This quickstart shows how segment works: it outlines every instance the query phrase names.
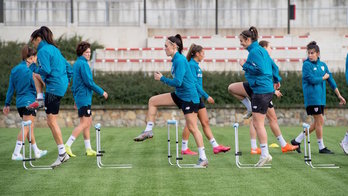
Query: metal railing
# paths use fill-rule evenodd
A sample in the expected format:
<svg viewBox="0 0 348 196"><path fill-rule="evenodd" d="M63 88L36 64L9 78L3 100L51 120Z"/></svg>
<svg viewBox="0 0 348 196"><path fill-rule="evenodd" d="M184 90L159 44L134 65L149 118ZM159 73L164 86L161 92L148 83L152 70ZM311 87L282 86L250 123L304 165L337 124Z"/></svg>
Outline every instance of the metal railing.
<svg viewBox="0 0 348 196"><path fill-rule="evenodd" d="M10 26L16 25L17 26L28 26L47 25L66 26L68 23L70 15L70 0L56 0L52 1L48 0L4 0L4 24Z"/></svg>
<svg viewBox="0 0 348 196"><path fill-rule="evenodd" d="M287 22L288 8L218 8L218 28L245 28L251 25L266 28L287 28ZM147 23L149 27L158 28L215 28L215 8L199 9L201 8L179 8L177 9L147 9ZM296 20L291 20L291 27L348 27L348 7L333 7L327 8L296 8Z"/></svg>
<svg viewBox="0 0 348 196"><path fill-rule="evenodd" d="M195 7L193 3L187 7L181 8L174 6L167 8L163 5L156 6L155 2L147 0L150 4L145 4L146 0L4 0L3 6L4 24L9 26L14 25L22 25L26 26L39 25L49 25L66 26L70 23L74 23L79 26L138 26L146 22L147 26L151 28L214 28L218 20L218 28L244 28L253 25L265 28L286 28L288 11L286 7L275 8L270 7L250 8L240 8L228 7L223 3L219 5L217 10L210 1L205 1L210 3ZM291 20L291 27L348 27L348 6L332 7L305 8L298 6L296 9L296 20ZM217 12L217 21L216 18L216 10Z"/></svg>
<svg viewBox="0 0 348 196"><path fill-rule="evenodd" d="M77 0L77 5L76 9L77 15L77 22L79 26L139 26L141 22L141 0L133 0L129 1L121 0L106 0L102 1L98 0L91 0L85 1L81 0Z"/></svg>

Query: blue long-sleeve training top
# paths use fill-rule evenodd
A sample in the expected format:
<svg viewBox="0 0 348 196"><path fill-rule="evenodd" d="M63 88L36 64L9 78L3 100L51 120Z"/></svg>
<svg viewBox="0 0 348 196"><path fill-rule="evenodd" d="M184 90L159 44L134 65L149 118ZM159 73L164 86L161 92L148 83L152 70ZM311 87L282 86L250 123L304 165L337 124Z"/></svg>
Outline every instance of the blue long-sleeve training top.
<svg viewBox="0 0 348 196"><path fill-rule="evenodd" d="M162 76L160 80L161 81L166 84L170 86L175 87L175 93L178 97L184 101L189 102L193 101L192 102L196 104L200 102L194 79L194 77L191 72L191 70L188 63L186 59L183 55L178 52L176 52L174 56L173 55L171 73L173 77L173 79L166 78L165 76Z"/></svg>
<svg viewBox="0 0 348 196"><path fill-rule="evenodd" d="M279 69L278 67L273 60L271 60L272 64L272 71L273 79L273 83L277 83L281 82L282 79L279 74Z"/></svg>
<svg viewBox="0 0 348 196"><path fill-rule="evenodd" d="M267 51L259 45L257 41L255 41L250 45L249 45L247 49L249 52L247 59L243 66L243 70L245 71L245 76L250 86L255 94L263 94L275 92L274 91L272 73L272 60L269 55Z"/></svg>
<svg viewBox="0 0 348 196"><path fill-rule="evenodd" d="M199 64L200 63L196 62L192 57L189 62L190 67L193 75L196 80L196 86L200 99L202 96L206 99L210 98L209 97L209 95L204 91L203 86L203 73L200 67L199 68Z"/></svg>
<svg viewBox="0 0 348 196"><path fill-rule="evenodd" d="M101 96L103 95L104 91L102 88L95 84L89 65L85 57L81 56L79 56L75 62L73 66L73 81L72 90L75 102L78 109L82 107L82 106L86 106L91 105L93 92L94 91Z"/></svg>
<svg viewBox="0 0 348 196"><path fill-rule="evenodd" d="M6 106L10 106L12 97L13 97L14 92L16 92L16 106L17 108L29 106L28 105L35 101L36 97L36 92L35 85L33 79L33 73L27 66L25 61L22 61L21 63L14 67L11 71L8 90L6 96L5 104Z"/></svg>
<svg viewBox="0 0 348 196"><path fill-rule="evenodd" d="M326 72L327 73L331 76L327 79L327 80L330 86L334 91L337 87L336 83L332 76L332 75L327 66L327 65L318 58L317 62L312 62L308 59L305 60L303 64L302 71L302 83L304 99L304 103L305 107L309 106L318 105L326 105L326 81L322 79Z"/></svg>
<svg viewBox="0 0 348 196"><path fill-rule="evenodd" d="M64 96L68 86L68 84L72 76L73 72L71 65L67 61L62 55L59 49L52 45L47 43L46 41L42 41L39 43L37 56L38 58L38 67L31 65L30 68L34 73L39 73L46 86L46 92L59 96Z"/></svg>

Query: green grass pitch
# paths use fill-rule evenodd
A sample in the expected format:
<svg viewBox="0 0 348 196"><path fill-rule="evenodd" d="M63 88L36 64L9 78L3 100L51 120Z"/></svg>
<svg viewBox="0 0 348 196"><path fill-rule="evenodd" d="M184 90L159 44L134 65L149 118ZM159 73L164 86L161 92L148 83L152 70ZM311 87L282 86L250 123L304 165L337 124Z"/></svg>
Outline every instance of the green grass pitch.
<svg viewBox="0 0 348 196"><path fill-rule="evenodd" d="M1 147L0 152L0 195L7 195L159 195L346 195L348 191L348 156L344 154L339 144L346 131L346 127L324 127L324 144L336 154L332 155L319 155L315 134L311 136L312 146L313 163L334 163L342 167L338 169L312 169L305 165L303 155L296 152L283 154L279 148L270 148L270 152L273 157L272 169L238 169L235 164L234 151L234 129L230 127L213 127L214 136L220 144L228 145L232 147L230 152L214 155L210 144L205 138L204 142L209 163L208 169L180 169L174 166L169 166L167 159L167 132L166 128L155 127L153 139L138 143L133 142L132 138L139 134L142 128L102 128L102 148L107 152L103 158L103 163L129 163L133 164L133 169L97 169L96 158L85 156L82 135L73 143L72 150L77 156L54 170L38 171L27 171L23 169L22 162L15 162L10 159L14 148L18 129L0 128ZM39 148L49 150L47 156L35 162L39 166L53 163L57 155L57 149L49 128L37 128L35 132ZM250 144L248 127L244 126L239 128L240 150L244 153L240 160L246 163L256 163L259 157L254 155L250 155ZM281 127L285 139L289 141L301 131L301 127ZM184 156L183 163L196 163L198 156L192 157ZM62 128L64 143L71 134L72 129ZM269 143L278 143L267 127ZM95 130L91 128L91 138L92 146L95 150ZM172 129L172 153L175 154L175 138L174 129ZM189 145L191 150L198 151L191 135Z"/></svg>

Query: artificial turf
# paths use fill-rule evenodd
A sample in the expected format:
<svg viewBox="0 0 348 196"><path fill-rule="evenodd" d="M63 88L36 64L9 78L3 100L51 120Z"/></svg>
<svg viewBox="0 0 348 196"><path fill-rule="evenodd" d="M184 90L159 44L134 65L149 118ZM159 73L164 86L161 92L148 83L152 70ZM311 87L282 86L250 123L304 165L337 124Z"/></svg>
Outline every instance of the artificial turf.
<svg viewBox="0 0 348 196"><path fill-rule="evenodd" d="M348 156L344 154L339 144L345 133L346 127L324 127L324 144L336 154L331 155L319 155L315 137L312 133L312 158L314 163L335 163L341 167L337 169L312 169L305 165L302 153L292 152L283 154L279 148L270 148L270 153L273 157L272 169L238 169L235 164L234 149L234 131L232 127L213 127L213 133L218 143L233 147L230 152L214 155L210 144L205 138L204 142L209 163L208 169L182 169L168 164L167 153L167 128L155 127L154 132L154 138L137 143L132 139L139 134L142 128L108 128L102 128L102 147L106 152L102 159L104 163L129 163L133 164L133 169L97 169L96 157L86 157L82 135L73 143L72 150L77 156L54 170L28 171L23 169L22 162L11 161L11 156L19 129L0 128L1 143L0 154L0 195L301 195L346 195L348 191ZM40 149L48 149L48 155L34 162L37 165L48 165L55 161L57 154L57 149L51 134L48 128L36 128L35 132L37 143ZM240 160L245 163L256 163L259 157L255 155L250 155L250 144L248 127L239 127L240 150L244 153ZM281 127L284 138L288 141L294 138L301 131L301 127ZM198 156L191 157L184 156L183 163L196 163ZM64 141L68 139L72 130L67 128L62 129ZM269 144L278 142L267 128ZM198 151L191 135L189 145L191 150ZM95 148L95 131L91 128L91 135L92 147ZM171 136L172 142L172 154L175 153L174 130L172 130Z"/></svg>

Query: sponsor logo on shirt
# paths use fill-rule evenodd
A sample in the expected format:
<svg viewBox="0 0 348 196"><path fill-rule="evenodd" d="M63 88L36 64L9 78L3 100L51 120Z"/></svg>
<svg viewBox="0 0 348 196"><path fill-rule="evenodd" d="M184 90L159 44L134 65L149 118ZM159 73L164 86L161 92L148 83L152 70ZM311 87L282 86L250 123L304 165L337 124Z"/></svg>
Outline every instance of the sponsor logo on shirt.
<svg viewBox="0 0 348 196"><path fill-rule="evenodd" d="M253 106L253 109L257 109L257 106Z"/></svg>
<svg viewBox="0 0 348 196"><path fill-rule="evenodd" d="M190 110L190 107L188 106L184 109L186 110Z"/></svg>
<svg viewBox="0 0 348 196"><path fill-rule="evenodd" d="M315 66L313 70L316 71L317 69Z"/></svg>

